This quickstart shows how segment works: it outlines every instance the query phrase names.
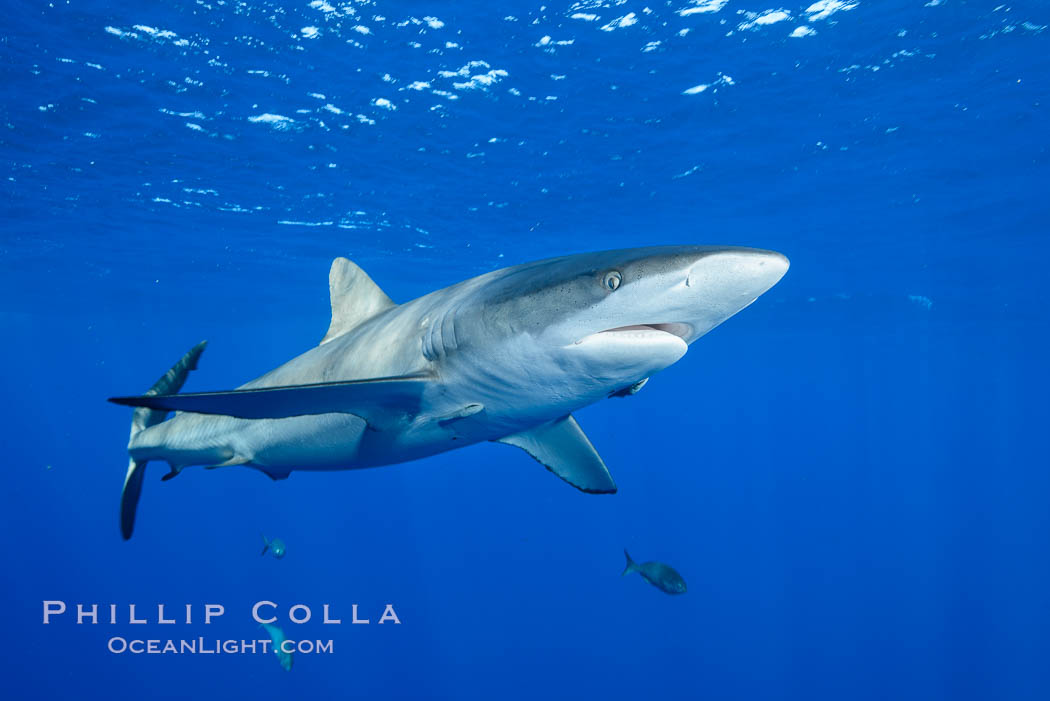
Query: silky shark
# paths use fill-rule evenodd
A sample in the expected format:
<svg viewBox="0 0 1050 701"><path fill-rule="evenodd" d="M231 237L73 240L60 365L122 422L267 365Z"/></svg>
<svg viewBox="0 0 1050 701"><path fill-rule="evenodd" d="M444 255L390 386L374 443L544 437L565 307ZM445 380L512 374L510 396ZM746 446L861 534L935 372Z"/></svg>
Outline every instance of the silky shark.
<svg viewBox="0 0 1050 701"><path fill-rule="evenodd" d="M694 341L747 306L781 279L790 264L780 253L739 247L674 246L627 249L565 256L506 268L476 277L399 305L392 301L361 268L345 258L336 258L330 271L331 324L320 344L260 377L230 391L178 393L191 370L195 370L204 342L193 348L143 395L111 398L112 402L135 407L128 450L130 457L121 499L121 530L130 539L147 461L165 461L171 468L163 479L175 477L187 466L250 466L278 480L295 470L345 470L401 463L484 441L496 441L520 447L563 480L587 493L613 493L618 489L604 463L571 413L606 397L633 395L652 375L678 361Z"/></svg>

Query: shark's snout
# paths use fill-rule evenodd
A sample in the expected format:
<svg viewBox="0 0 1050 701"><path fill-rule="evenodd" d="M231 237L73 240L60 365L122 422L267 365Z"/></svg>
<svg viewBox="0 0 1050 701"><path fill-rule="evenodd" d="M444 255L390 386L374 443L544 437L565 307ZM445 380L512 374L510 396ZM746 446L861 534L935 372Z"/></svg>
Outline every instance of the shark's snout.
<svg viewBox="0 0 1050 701"><path fill-rule="evenodd" d="M789 259L779 252L756 249L730 249L724 252L713 253L699 258L688 270L685 281L687 288L702 285L720 288L724 294L735 294L741 297L751 297L751 301L775 285L786 273L789 267Z"/></svg>
<svg viewBox="0 0 1050 701"><path fill-rule="evenodd" d="M762 293L769 289L783 278L790 266L789 259L781 253L773 251L759 251L754 254L756 260L753 262L755 278L764 286Z"/></svg>
<svg viewBox="0 0 1050 701"><path fill-rule="evenodd" d="M788 270L789 262L786 256L777 252L757 249L733 248L701 255L686 270L682 284L671 291L669 305L678 311L678 321L690 326L692 330L684 339L690 343L751 304L780 280Z"/></svg>

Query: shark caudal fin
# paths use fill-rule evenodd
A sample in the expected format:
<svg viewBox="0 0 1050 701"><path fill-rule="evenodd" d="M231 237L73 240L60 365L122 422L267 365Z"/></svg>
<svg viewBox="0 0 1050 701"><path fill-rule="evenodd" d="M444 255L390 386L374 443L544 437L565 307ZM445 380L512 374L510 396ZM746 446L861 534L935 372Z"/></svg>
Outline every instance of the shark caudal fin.
<svg viewBox="0 0 1050 701"><path fill-rule="evenodd" d="M261 534L262 538L264 544L260 555L265 555L268 551L270 547L270 542L263 533Z"/></svg>
<svg viewBox="0 0 1050 701"><path fill-rule="evenodd" d="M137 507L141 492L146 465L145 461L140 462L130 459L121 496L120 519L121 530L124 540L130 539L132 535ZM196 369L198 360L206 345L205 340L192 348L147 391L146 395L169 394L178 393L190 372ZM131 425L131 440L143 430L163 421L168 414L167 410L139 407L134 410Z"/></svg>
<svg viewBox="0 0 1050 701"><path fill-rule="evenodd" d="M637 568L636 563L632 559L626 549L624 549L624 554L626 558L626 564L621 576L624 576L636 570Z"/></svg>

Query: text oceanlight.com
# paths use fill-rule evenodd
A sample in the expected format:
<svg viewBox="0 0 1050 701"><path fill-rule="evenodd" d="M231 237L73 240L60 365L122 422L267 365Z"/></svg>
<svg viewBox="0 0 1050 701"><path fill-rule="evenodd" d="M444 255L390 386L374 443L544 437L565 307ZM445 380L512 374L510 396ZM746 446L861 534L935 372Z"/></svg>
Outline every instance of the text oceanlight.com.
<svg viewBox="0 0 1050 701"><path fill-rule="evenodd" d="M152 654L252 654L276 652L272 641L268 639L248 640L223 640L215 639L207 640L203 638L175 640L159 640L127 639L118 636L109 639L107 647L111 653ZM280 642L279 650L286 654L330 654L334 651L333 640L303 640L295 641L287 639Z"/></svg>

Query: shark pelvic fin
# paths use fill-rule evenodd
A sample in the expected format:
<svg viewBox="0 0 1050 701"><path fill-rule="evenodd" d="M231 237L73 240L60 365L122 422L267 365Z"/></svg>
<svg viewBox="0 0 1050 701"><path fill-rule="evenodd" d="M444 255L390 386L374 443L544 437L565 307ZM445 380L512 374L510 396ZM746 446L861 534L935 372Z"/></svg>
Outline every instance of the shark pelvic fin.
<svg viewBox="0 0 1050 701"><path fill-rule="evenodd" d="M222 462L206 466L205 469L210 470L224 467L245 465L251 462L251 457L235 455Z"/></svg>
<svg viewBox="0 0 1050 701"><path fill-rule="evenodd" d="M213 392L147 395L109 398L112 403L158 410L166 410L229 416L246 419L274 419L331 413L345 413L357 415L370 423L382 423L383 417L393 414L410 414L418 409L424 387L434 378L428 374L409 375L350 381L233 390Z"/></svg>
<svg viewBox="0 0 1050 701"><path fill-rule="evenodd" d="M320 343L322 345L349 331L371 317L396 305L360 267L346 258L340 257L333 261L329 278L332 315L330 327Z"/></svg>
<svg viewBox="0 0 1050 701"><path fill-rule="evenodd" d="M505 437L497 441L521 448L559 477L578 489L588 493L609 494L617 492L617 488L606 466L572 415L568 415L554 421L543 424L527 431Z"/></svg>

